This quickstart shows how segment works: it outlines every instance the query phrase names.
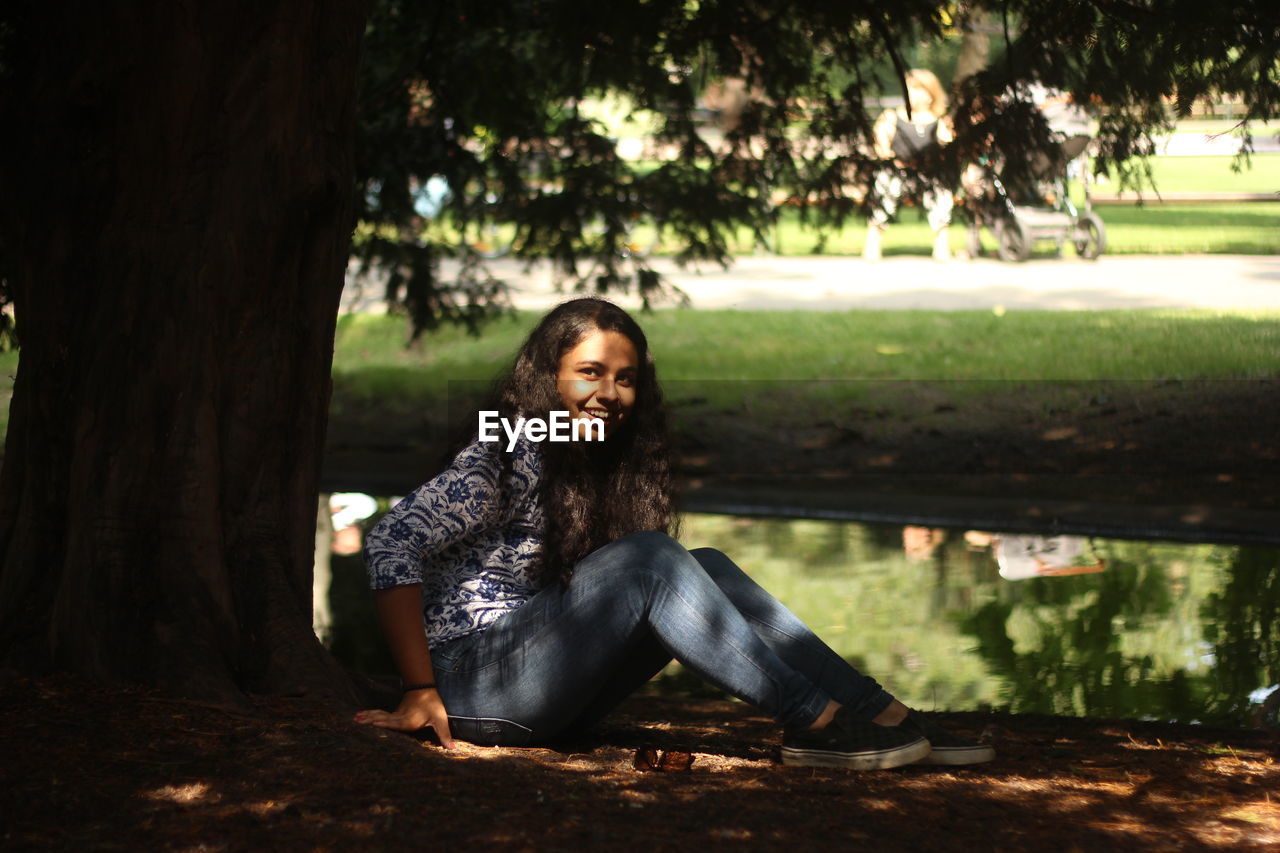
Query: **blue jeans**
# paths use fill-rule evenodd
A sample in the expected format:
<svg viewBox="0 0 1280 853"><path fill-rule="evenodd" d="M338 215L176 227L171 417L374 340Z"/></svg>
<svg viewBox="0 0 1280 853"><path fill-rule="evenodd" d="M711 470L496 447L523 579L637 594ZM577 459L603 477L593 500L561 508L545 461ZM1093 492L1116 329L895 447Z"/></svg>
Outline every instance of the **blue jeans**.
<svg viewBox="0 0 1280 853"><path fill-rule="evenodd" d="M790 725L811 724L832 699L848 707L857 718L871 719L893 700L876 681L853 668L723 554L710 548L689 551L664 533L646 532L629 535L597 550L578 563L568 586L552 585L481 632L440 645L431 651L435 674L455 737L482 744L520 745L543 742L585 730L663 668L673 657L705 680Z"/></svg>

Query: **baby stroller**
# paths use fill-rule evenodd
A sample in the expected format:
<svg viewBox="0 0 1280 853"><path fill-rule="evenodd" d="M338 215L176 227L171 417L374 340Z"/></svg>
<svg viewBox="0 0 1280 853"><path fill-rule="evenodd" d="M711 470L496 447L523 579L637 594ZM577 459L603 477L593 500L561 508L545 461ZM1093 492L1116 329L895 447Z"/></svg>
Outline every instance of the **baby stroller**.
<svg viewBox="0 0 1280 853"><path fill-rule="evenodd" d="M1076 104L1046 95L1038 100L1051 134L1053 149L1030 152L1021 169L1013 169L996 153L971 168L964 182L969 222L966 241L970 257L978 257L982 251L981 228L988 228L995 240L999 257L1006 262L1025 262L1036 242L1053 241L1060 256L1065 242L1071 242L1079 256L1090 261L1102 254L1106 247L1105 223L1092 210L1087 168L1077 162L1092 139L1088 117ZM1069 175L1077 166L1084 193L1083 211L1069 197Z"/></svg>

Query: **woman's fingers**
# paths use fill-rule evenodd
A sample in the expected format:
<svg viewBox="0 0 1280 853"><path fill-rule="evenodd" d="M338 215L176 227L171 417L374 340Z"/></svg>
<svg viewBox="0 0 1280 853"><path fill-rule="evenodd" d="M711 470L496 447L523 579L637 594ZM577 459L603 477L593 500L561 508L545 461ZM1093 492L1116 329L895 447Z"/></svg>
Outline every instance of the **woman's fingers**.
<svg viewBox="0 0 1280 853"><path fill-rule="evenodd" d="M375 709L358 712L353 719L357 723L410 732L418 730L429 724L426 716L418 713L407 713L401 710L390 712Z"/></svg>
<svg viewBox="0 0 1280 853"><path fill-rule="evenodd" d="M357 712L354 718L355 722L399 731L414 732L426 727L431 727L443 747L451 749L455 746L449 726L448 714L437 695L424 702L403 701L400 707L394 712L374 709Z"/></svg>
<svg viewBox="0 0 1280 853"><path fill-rule="evenodd" d="M381 710L374 709L358 712L354 718L354 722L402 731L415 731L423 727L427 722L423 719L415 719L410 715L399 712L388 712Z"/></svg>
<svg viewBox="0 0 1280 853"><path fill-rule="evenodd" d="M439 717L434 717L429 724L434 730L442 746L447 749L453 749L455 746L450 729L447 714L443 714L443 705Z"/></svg>

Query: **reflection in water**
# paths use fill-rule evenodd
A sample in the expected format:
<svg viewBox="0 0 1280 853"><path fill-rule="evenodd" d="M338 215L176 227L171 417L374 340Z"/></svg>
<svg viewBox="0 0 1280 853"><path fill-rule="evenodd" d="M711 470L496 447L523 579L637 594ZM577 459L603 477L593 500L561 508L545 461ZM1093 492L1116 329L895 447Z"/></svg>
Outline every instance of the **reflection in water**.
<svg viewBox="0 0 1280 853"><path fill-rule="evenodd" d="M753 520L694 515L686 520L686 544L717 543L810 623L844 656L872 673L911 704L938 709L1006 708L1022 712L1234 722L1250 717L1250 693L1280 680L1280 553L1276 549L1129 541L1004 536L933 528L881 527L839 522ZM1027 577L1013 584L1001 578L1002 563L1009 574Z"/></svg>
<svg viewBox="0 0 1280 853"><path fill-rule="evenodd" d="M1275 726L1280 705L1280 636L1280 565L1275 548L1241 547L1219 557L1222 584L1207 596L1203 609L1206 620L1206 639L1212 644L1216 663L1212 672L1213 686L1209 697L1215 714L1232 718L1250 714L1253 723L1268 722ZM1260 699L1262 708L1250 708L1251 701L1263 685L1272 685L1269 695Z"/></svg>
<svg viewBox="0 0 1280 853"><path fill-rule="evenodd" d="M1203 596L1213 584L1211 547L1176 548L1150 543L1114 542L1103 545L1111 571L1098 576L1043 579L1031 582L1026 595L997 595L960 621L961 630L978 640L977 651L1003 685L1007 704L1014 710L1095 716L1153 716L1186 721L1206 718L1204 690L1208 669L1203 633L1198 617Z"/></svg>
<svg viewBox="0 0 1280 853"><path fill-rule="evenodd" d="M1009 546L1010 567L1040 560L1049 568L1086 569L1088 574L1028 577L1013 584L1001 576L1000 543L1011 538L982 532L837 522L686 515L681 540L689 547L718 546L811 625L839 653L879 679L907 703L928 710L1003 708L1019 712L1244 723L1266 714L1273 724L1280 697L1267 688L1280 682L1280 550L1269 548L1110 540L1017 542ZM348 664L372 672L392 672L375 625L359 554L333 557L331 649ZM672 670L668 680L683 686L689 679ZM1267 712L1258 704L1270 695L1273 703Z"/></svg>
<svg viewBox="0 0 1280 853"><path fill-rule="evenodd" d="M1020 580L1037 577L1092 573L1103 571L1107 564L1096 554L1089 539L1081 536L1043 536L1010 534L990 537L1001 578L1008 580ZM965 540L973 543L972 535L977 531L968 531Z"/></svg>

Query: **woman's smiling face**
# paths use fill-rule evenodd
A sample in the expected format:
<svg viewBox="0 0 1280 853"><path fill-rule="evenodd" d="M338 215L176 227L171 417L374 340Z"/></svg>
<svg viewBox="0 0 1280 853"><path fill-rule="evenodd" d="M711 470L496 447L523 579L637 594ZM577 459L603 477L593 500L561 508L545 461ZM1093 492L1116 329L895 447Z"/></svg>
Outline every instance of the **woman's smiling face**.
<svg viewBox="0 0 1280 853"><path fill-rule="evenodd" d="M595 329L587 333L576 345L561 356L557 377L557 385L562 400L572 419L601 419L606 437L614 433L629 415L635 403L639 368L636 348L629 338L620 332Z"/></svg>

